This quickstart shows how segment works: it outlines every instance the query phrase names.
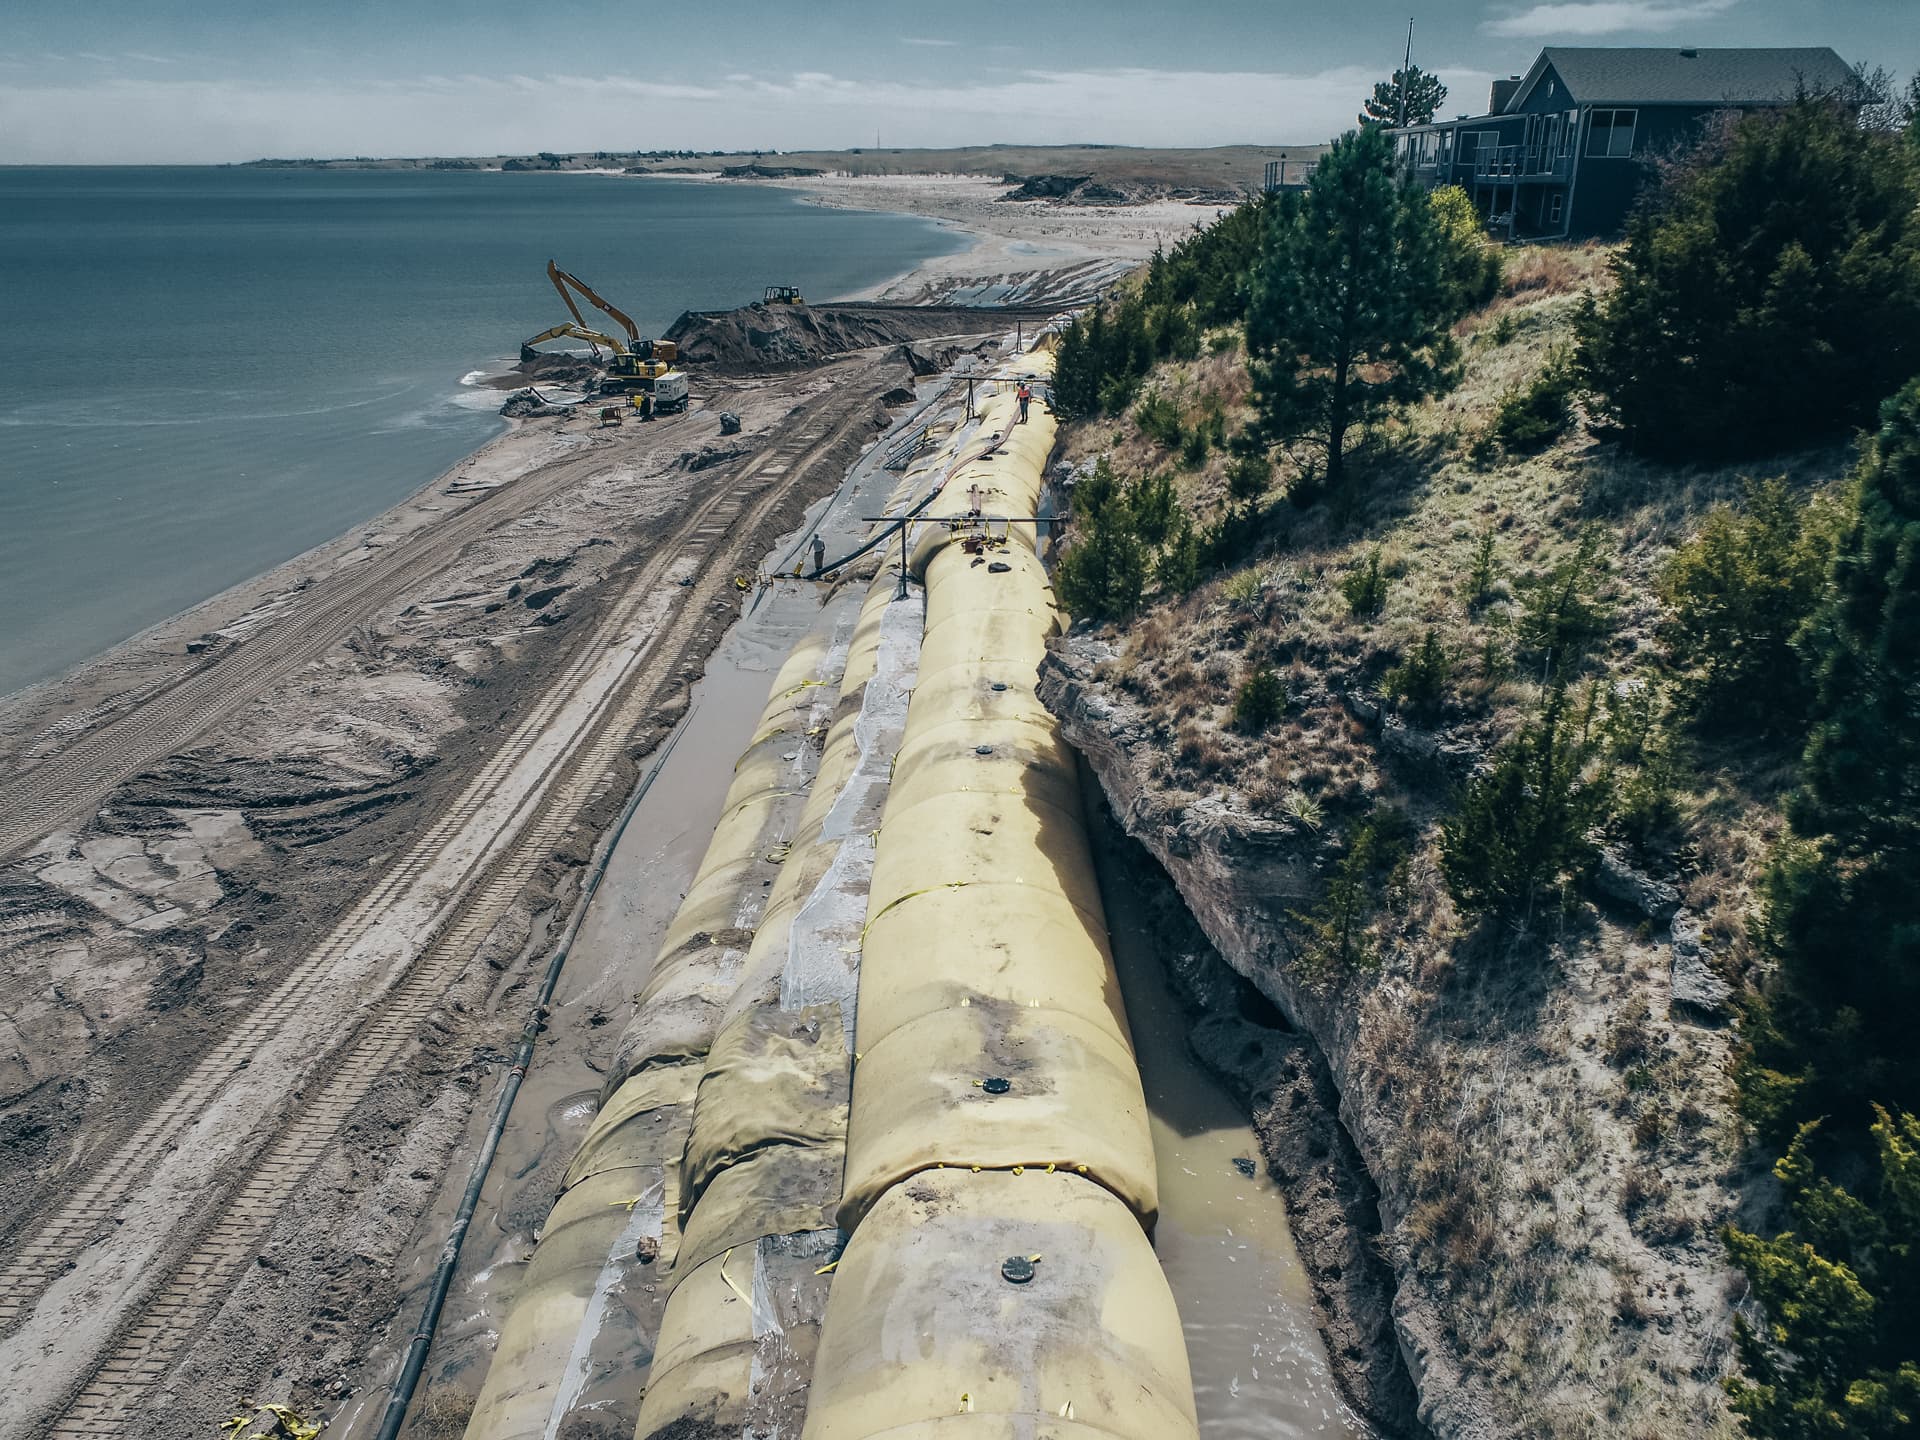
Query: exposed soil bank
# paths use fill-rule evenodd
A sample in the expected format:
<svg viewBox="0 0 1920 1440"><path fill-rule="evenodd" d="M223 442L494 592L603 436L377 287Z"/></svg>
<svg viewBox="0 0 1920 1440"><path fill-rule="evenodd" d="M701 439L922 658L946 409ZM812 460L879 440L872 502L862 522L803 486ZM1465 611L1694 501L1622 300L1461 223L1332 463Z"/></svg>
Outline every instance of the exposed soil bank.
<svg viewBox="0 0 1920 1440"><path fill-rule="evenodd" d="M1628 1063L1662 1067L1705 1087L1724 1073L1726 1032L1653 1019L1642 996L1666 1008L1671 940L1601 920L1609 948L1583 946L1584 931L1521 937L1493 933L1454 963L1410 975L1392 963L1333 975L1302 966L1285 932L1288 912L1313 906L1330 849L1315 828L1256 808L1230 788L1197 795L1164 786L1155 765L1173 745L1152 715L1112 681L1121 652L1110 639L1078 629L1056 645L1043 666L1039 693L1089 762L1125 828L1153 853L1224 958L1272 1001L1327 1062L1286 1070L1263 1114L1264 1139L1281 1134L1282 1109L1334 1107L1379 1198L1380 1250L1392 1268L1392 1325L1418 1396L1418 1421L1450 1439L1605 1433L1723 1435L1717 1379L1728 1362L1731 1290L1716 1227L1739 1205L1726 1145L1697 1112L1672 1122L1681 1143L1652 1164L1634 1126ZM1202 1042L1227 1070L1261 1062L1266 1040L1231 1028ZM1308 1136L1307 1161L1341 1153L1337 1136ZM1297 1211L1303 1252L1312 1257L1313 1209ZM1431 907L1404 922L1415 932L1439 924ZM1424 896L1438 879L1417 869L1408 886ZM1356 1174L1353 1209L1364 1214L1366 1184ZM1616 1423L1637 1413L1659 1418L1654 1427ZM1270 1148L1277 1173L1299 1164Z"/></svg>

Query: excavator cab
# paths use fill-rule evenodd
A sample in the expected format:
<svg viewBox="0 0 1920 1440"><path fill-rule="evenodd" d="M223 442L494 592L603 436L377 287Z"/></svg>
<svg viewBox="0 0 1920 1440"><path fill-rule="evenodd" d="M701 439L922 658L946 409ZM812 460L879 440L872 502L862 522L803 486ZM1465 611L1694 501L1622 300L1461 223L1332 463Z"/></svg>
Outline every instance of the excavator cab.
<svg viewBox="0 0 1920 1440"><path fill-rule="evenodd" d="M764 304L804 305L805 301L798 287L787 285L773 285L766 288L764 295Z"/></svg>

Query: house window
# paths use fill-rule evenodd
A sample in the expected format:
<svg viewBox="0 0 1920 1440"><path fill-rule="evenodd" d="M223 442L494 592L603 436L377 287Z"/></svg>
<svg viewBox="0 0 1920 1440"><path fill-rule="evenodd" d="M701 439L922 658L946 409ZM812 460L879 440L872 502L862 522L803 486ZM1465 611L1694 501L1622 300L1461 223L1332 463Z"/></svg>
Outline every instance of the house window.
<svg viewBox="0 0 1920 1440"><path fill-rule="evenodd" d="M1591 157L1625 157L1631 153L1637 116L1636 110L1596 110L1592 113L1586 154Z"/></svg>
<svg viewBox="0 0 1920 1440"><path fill-rule="evenodd" d="M1562 192L1554 191L1549 195L1547 223L1556 226L1560 224L1563 218L1565 197Z"/></svg>

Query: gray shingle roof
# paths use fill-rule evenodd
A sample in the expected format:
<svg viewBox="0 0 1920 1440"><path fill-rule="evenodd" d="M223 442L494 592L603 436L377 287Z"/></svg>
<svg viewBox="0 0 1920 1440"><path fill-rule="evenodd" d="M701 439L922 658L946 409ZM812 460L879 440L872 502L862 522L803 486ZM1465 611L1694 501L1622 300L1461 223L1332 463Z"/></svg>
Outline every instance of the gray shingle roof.
<svg viewBox="0 0 1920 1440"><path fill-rule="evenodd" d="M1800 86L1815 92L1838 89L1851 81L1852 71L1831 48L1735 48L1684 50L1678 48L1548 47L1542 51L1509 107L1520 105L1550 62L1576 103L1715 104L1767 103L1791 99Z"/></svg>

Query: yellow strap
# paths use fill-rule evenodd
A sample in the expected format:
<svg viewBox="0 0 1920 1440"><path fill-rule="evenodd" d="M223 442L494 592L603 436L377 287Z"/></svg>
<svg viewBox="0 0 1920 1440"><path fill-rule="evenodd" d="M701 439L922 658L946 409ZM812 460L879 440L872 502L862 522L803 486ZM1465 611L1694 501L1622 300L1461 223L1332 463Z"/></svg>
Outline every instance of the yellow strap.
<svg viewBox="0 0 1920 1440"><path fill-rule="evenodd" d="M731 1246L721 1258L719 1274L721 1278L738 1297L750 1305L752 1304L751 1299L727 1273L726 1264L734 1252Z"/></svg>

